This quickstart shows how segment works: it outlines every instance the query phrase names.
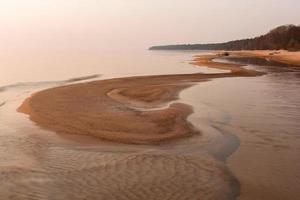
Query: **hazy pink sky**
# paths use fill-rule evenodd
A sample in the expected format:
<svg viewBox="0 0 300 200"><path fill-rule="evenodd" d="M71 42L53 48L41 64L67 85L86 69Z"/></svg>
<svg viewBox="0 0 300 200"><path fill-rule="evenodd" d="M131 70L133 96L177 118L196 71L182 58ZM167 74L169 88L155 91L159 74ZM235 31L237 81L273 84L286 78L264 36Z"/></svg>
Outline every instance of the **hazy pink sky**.
<svg viewBox="0 0 300 200"><path fill-rule="evenodd" d="M52 49L59 50L74 49L82 51L109 49L145 49L149 46L157 44L188 43L196 43L219 42L256 36L264 33L278 25L287 24L300 24L300 0L294 0L168 0L0 0L0 22L1 28L0 35L1 51L19 51L33 49L39 50Z"/></svg>

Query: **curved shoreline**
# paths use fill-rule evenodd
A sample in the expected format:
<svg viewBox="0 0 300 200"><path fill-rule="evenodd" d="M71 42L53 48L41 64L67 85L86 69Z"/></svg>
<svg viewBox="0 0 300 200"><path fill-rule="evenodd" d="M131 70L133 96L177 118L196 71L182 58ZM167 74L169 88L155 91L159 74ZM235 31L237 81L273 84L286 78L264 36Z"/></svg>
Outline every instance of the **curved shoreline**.
<svg viewBox="0 0 300 200"><path fill-rule="evenodd" d="M232 73L200 74L162 75L119 78L82 83L54 88L49 89L35 93L25 101L20 107L18 111L29 115L31 120L35 122L42 127L60 133L91 135L102 139L125 143L142 144L151 144L178 138L187 137L200 132L186 119L194 111L189 105L178 103L173 103L167 108L157 110L143 111L133 108L155 108L173 100L178 99L178 95L180 91L202 81L207 81L214 78L252 76L262 75L263 73L242 68L242 65L216 62L212 60L223 56L221 55L197 56L192 64L202 66L202 65L213 68L230 70Z"/></svg>

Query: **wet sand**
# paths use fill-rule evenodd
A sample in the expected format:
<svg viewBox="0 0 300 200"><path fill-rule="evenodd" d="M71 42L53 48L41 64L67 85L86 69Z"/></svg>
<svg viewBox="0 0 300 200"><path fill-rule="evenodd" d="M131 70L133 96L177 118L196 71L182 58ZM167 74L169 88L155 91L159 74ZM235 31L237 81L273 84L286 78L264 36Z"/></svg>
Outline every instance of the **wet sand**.
<svg viewBox="0 0 300 200"><path fill-rule="evenodd" d="M19 111L30 115L30 119L39 125L50 130L60 133L91 135L102 139L126 143L145 144L156 143L172 139L186 137L201 133L190 123L186 119L193 111L190 106L180 103L172 103L167 107L161 107L166 104L177 99L180 91L195 84L196 82L205 81L215 78L232 77L245 77L262 75L263 73L242 68L243 65L214 62L213 59L223 57L220 55L212 56L197 56L192 64L199 65L203 65L214 68L230 70L230 73L167 75L120 78L90 82L49 89L36 93L26 100L20 108Z"/></svg>

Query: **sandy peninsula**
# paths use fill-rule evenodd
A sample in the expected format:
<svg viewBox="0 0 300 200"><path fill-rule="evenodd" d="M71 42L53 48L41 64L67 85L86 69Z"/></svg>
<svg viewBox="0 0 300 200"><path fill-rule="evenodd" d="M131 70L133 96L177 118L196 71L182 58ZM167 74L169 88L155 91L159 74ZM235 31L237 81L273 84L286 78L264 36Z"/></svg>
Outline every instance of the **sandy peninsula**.
<svg viewBox="0 0 300 200"><path fill-rule="evenodd" d="M199 73L195 74L144 76L137 77L119 78L77 84L54 88L35 93L22 104L18 111L28 114L31 120L35 122L42 127L60 133L90 135L102 139L124 143L145 144L156 143L172 139L190 136L194 134L200 134L191 123L187 122L187 117L193 112L192 108L188 105L180 103L168 103L177 99L180 91L197 83L203 81L207 81L214 78L246 76L256 76L264 74L253 70L244 69L242 65L215 62L212 60L223 56L221 53L216 55L196 56L193 62L194 65L205 66L220 69L229 70L229 72L210 74L205 74Z"/></svg>

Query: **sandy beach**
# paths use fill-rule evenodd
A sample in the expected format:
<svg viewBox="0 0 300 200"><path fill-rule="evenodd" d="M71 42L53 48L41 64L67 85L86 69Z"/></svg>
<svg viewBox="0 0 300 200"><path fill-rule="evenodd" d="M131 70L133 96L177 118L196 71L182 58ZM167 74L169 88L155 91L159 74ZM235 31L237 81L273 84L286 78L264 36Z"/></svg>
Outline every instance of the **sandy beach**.
<svg viewBox="0 0 300 200"><path fill-rule="evenodd" d="M298 51L290 52L292 51L280 50L258 50L252 51L248 50L244 50L242 51L227 51L229 52L231 56L242 57L253 57L262 58L278 62L292 65L296 65L300 66L300 52Z"/></svg>

